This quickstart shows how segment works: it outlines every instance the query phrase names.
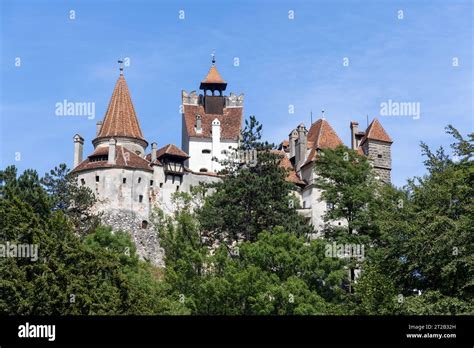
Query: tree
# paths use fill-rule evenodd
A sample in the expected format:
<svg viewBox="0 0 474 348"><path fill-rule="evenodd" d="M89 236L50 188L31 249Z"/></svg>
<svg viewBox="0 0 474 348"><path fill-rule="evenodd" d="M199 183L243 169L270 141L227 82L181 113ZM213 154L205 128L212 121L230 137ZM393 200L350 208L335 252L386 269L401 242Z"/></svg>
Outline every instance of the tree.
<svg viewBox="0 0 474 348"><path fill-rule="evenodd" d="M258 234L265 229L271 231L273 227L280 226L298 235L304 235L310 232L310 228L296 211L296 206L290 205L292 184L285 181L287 173L285 169L280 166L281 156L270 150L273 146L261 140L262 127L253 115L250 121L246 120L240 145L230 160L224 161L226 174L219 183L212 186L213 194L206 197L203 207L198 210L199 221L204 231L208 231L217 239L223 241L229 246L233 241L244 240L255 241ZM257 157L256 161L250 164L235 159L239 159L241 153L253 152Z"/></svg>
<svg viewBox="0 0 474 348"><path fill-rule="evenodd" d="M421 146L425 158L426 175L410 179L402 190L385 185L379 193L375 222L380 232L380 238L370 251L363 268L372 270L370 275L362 276L361 284L358 288L358 301L373 303L377 298L368 299L366 289L370 278L385 278L384 288L390 283L390 290L385 298L387 303L395 288L397 301L396 312L410 314L462 314L473 313L474 260L473 255L474 238L473 189L472 174L473 134L468 135L469 140L464 139L454 127L448 126L445 131L454 136L455 141L451 146L458 160L454 161L441 146L435 153L423 142ZM367 309L368 314L384 312L382 305L377 308ZM393 307L393 303L387 304L387 308Z"/></svg>
<svg viewBox="0 0 474 348"><path fill-rule="evenodd" d="M0 256L0 314L38 315L54 315L77 314L85 315L126 314L183 313L183 306L178 302L163 297L164 288L153 276L150 265L138 260L134 246L128 234L120 232L112 233L110 228L100 227L91 233L83 240L78 236L70 219L61 209L53 209L58 198L46 193L36 172L29 170L17 177L16 168L10 167L0 173L2 180L0 199L0 243L4 250L19 247L30 252L25 255L11 254Z"/></svg>
<svg viewBox="0 0 474 348"><path fill-rule="evenodd" d="M61 164L49 172L42 178L41 182L52 201L52 210L58 210L63 211L74 225L76 231L79 235L84 236L91 232L99 225L100 221L99 215L93 212L92 207L97 202L94 194L87 186L79 186L77 183L77 176L70 172L65 164Z"/></svg>

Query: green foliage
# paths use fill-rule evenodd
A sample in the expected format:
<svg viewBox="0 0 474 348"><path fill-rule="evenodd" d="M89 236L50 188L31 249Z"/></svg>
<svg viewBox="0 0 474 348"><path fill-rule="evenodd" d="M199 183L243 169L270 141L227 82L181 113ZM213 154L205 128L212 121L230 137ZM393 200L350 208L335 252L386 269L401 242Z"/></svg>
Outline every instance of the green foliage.
<svg viewBox="0 0 474 348"><path fill-rule="evenodd" d="M65 164L60 164L44 176L41 180L41 182L49 196L52 203L51 210L59 210L65 213L74 225L76 231L79 235L84 236L95 229L99 223L99 216L90 211L96 200L95 196L91 190L85 186L79 186L77 183L77 176L68 172L70 171Z"/></svg>
<svg viewBox="0 0 474 348"><path fill-rule="evenodd" d="M32 171L27 171L17 178L15 167L10 167L0 173L2 181L0 200L0 245L38 245L38 259L22 257L0 257L0 314L38 315L62 315L69 314L78 315L180 313L186 313L179 303L162 298L163 286L155 279L150 265L138 260L135 247L127 234L122 232L112 233L110 228L99 227L82 241L76 232L69 216L61 209L54 208L61 198L54 194L48 195L43 189L38 175Z"/></svg>
<svg viewBox="0 0 474 348"><path fill-rule="evenodd" d="M270 232L264 231L258 235L255 241L244 241L239 244L235 243L231 246L222 243L218 247L215 243L210 247L206 240L206 235L201 232L197 217L188 207L176 212L174 217L165 218L162 214L156 213L160 218L155 221L160 231L160 239L165 250L165 280L169 285L168 298L179 299L194 314L217 315L293 314L335 314L344 312L341 302L346 302L347 295L343 288L347 272L343 269L344 261L325 257L325 243L321 241L306 243L304 238L285 231L282 227L276 227ZM185 195L175 199L190 200Z"/></svg>
<svg viewBox="0 0 474 348"><path fill-rule="evenodd" d="M293 188L292 184L285 181L287 173L285 169L279 166L281 156L271 151L272 145L260 141L262 128L256 119L252 116L243 130L240 148L235 151L257 151L257 161L252 165L248 165L239 161L232 161L226 162L226 175L222 181L212 186L213 194L206 197L203 207L198 210L199 221L204 231L212 232L215 238L228 244L242 239L252 241L256 240L258 233L266 229L271 231L274 227L281 226L290 232L303 236L311 231L302 218L290 204L290 193Z"/></svg>
<svg viewBox="0 0 474 348"><path fill-rule="evenodd" d="M93 214L91 208L95 201L92 192L76 185L76 180L62 164L41 179L33 169L18 175L15 166L0 172L0 243L39 245L39 258L0 257L0 314L78 315L139 314L185 315L190 314L217 315L396 315L474 314L474 252L473 133L466 140L452 125L446 128L456 141L452 146L456 161L449 157L442 147L433 153L426 144L422 144L427 174L420 178L412 178L403 189L381 184L374 180L368 160L343 146L322 151L317 158L315 185L324 191L321 197L334 205L326 214L323 237L311 241L306 237L310 229L289 202L293 187L285 181L286 173L279 165L280 159L268 143L261 142L261 125L252 117L243 132L241 150L258 150L258 161L254 164L228 161L226 169L227 176L217 185L193 187L191 193L176 192L174 199L177 210L171 217L156 209L153 222L165 252L166 270L158 269L140 260L128 233L97 225L99 217ZM364 260L326 256L327 245L333 243L352 243L365 245ZM360 278L350 280L350 270L361 270Z"/></svg>

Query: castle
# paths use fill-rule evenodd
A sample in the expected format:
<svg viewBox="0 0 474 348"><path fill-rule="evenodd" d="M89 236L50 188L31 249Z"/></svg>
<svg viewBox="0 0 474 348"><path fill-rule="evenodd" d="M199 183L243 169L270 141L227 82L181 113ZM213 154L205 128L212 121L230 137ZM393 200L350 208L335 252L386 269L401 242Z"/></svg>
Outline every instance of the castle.
<svg viewBox="0 0 474 348"><path fill-rule="evenodd" d="M150 215L156 205L169 215L175 208L172 202L173 193L178 191L189 192L192 186L221 180L218 173L222 165L213 159L224 160L230 149L238 147L243 116L244 94L223 94L227 86L218 71L213 57L211 68L199 88L204 92L198 95L195 91L188 93L182 90L182 143L180 148L173 144L162 145L159 149L156 142L152 142L148 152L148 143L143 134L131 98L122 67L103 120L97 123L96 136L92 141L95 150L83 160L83 148L84 140L78 133L74 137L74 156L73 173L77 174L78 184L87 186L94 192L98 200L95 208L103 214L102 221L114 228L129 231L140 256L158 265L163 265L163 252L159 245L158 237L149 224ZM319 200L322 192L313 185L315 174L313 168L315 159L321 149L337 147L342 141L328 122L323 117L310 125L309 132L302 123L289 133L289 138L280 144L278 152L283 155L281 165L288 169L287 180L294 184L294 192L302 203L300 211L314 227L316 232L322 227L324 215L330 204ZM391 162L391 139L378 120L374 119L365 131L359 131L357 122L350 122L352 148L370 159L377 177L384 182L390 182Z"/></svg>

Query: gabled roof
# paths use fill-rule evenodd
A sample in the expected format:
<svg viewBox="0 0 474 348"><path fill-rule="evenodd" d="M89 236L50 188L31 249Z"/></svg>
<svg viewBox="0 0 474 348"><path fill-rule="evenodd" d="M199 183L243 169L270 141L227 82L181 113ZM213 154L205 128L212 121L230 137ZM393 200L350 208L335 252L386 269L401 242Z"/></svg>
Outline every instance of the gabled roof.
<svg viewBox="0 0 474 348"><path fill-rule="evenodd" d="M130 137L145 140L142 133L134 108L128 88L127 84L123 75L120 75L117 81L104 118L102 126L97 138L110 137Z"/></svg>
<svg viewBox="0 0 474 348"><path fill-rule="evenodd" d="M367 139L372 140L376 140L384 142L392 143L393 141L384 129L381 124L376 117L370 124L365 133L365 135L362 139L360 143L361 146Z"/></svg>
<svg viewBox="0 0 474 348"><path fill-rule="evenodd" d="M319 119L311 125L307 138L308 149L310 150L307 160L304 164L305 165L313 161L317 154L317 150L322 149L329 148L333 149L340 145L344 144L343 143L335 131L325 119Z"/></svg>
<svg viewBox="0 0 474 348"><path fill-rule="evenodd" d="M163 147L157 150L157 159L159 159L164 156L167 155L178 157L187 158L191 157L186 153L173 144L168 144Z"/></svg>
<svg viewBox="0 0 474 348"><path fill-rule="evenodd" d="M187 134L191 137L206 138L212 138L212 121L217 118L221 124L221 139L226 140L232 140L237 141L240 136L240 132L242 121L243 108L224 108L222 115L218 114L206 114L203 105L189 105L185 104L183 112L184 114L184 120ZM196 116L201 115L201 132L196 132Z"/></svg>
<svg viewBox="0 0 474 348"><path fill-rule="evenodd" d="M105 168L121 168L140 169L146 171L154 171L150 166L150 162L131 151L120 145L116 145L116 164L109 164L107 160L103 161L93 161L94 157L103 156L108 155L109 150L109 146L101 146L97 147L91 155L71 171L74 173L90 170Z"/></svg>

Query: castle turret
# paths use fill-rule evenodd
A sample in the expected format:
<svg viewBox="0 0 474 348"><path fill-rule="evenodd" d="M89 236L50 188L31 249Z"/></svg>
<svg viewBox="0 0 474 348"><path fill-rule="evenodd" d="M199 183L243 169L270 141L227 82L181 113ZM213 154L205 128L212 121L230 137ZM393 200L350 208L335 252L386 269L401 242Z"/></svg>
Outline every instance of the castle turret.
<svg viewBox="0 0 474 348"><path fill-rule="evenodd" d="M204 94L197 95L195 91L189 93L182 91L183 126L182 133L182 149L190 155L186 164L193 172L218 172L222 166L218 161L224 161L230 153L229 149L238 147L240 133L243 115L243 94L237 95L231 92L228 96L223 94L228 86L217 70L215 58L213 54L212 64L206 76L199 85Z"/></svg>
<svg viewBox="0 0 474 348"><path fill-rule="evenodd" d="M376 176L382 181L386 183L391 183L391 171L392 167L391 154L391 146L393 142L376 117L368 127L363 138L360 142L360 147L362 148L363 152L372 162Z"/></svg>

